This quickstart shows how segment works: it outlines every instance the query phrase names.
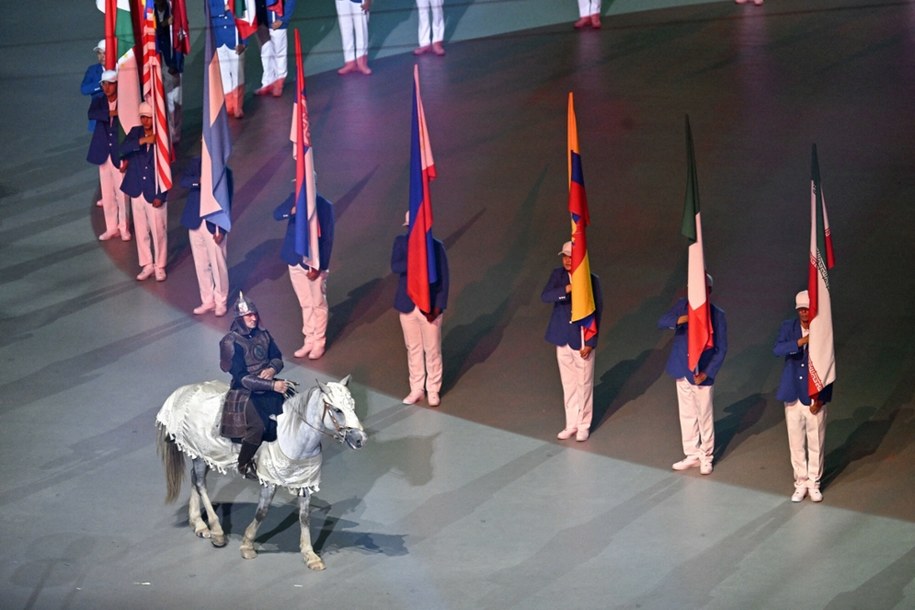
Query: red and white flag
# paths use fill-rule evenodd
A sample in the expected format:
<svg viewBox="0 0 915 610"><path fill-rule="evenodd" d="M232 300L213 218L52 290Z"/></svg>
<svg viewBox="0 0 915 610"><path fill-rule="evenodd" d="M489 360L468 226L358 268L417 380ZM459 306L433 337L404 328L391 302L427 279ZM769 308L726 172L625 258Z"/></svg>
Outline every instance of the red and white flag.
<svg viewBox="0 0 915 610"><path fill-rule="evenodd" d="M161 73L161 65L156 48L154 10L154 0L146 0L144 13L142 39L143 57L142 82L144 99L153 109L153 130L155 137L155 164L158 191L163 192L172 188L172 179L170 166L172 159L172 150L165 105L165 96Z"/></svg>

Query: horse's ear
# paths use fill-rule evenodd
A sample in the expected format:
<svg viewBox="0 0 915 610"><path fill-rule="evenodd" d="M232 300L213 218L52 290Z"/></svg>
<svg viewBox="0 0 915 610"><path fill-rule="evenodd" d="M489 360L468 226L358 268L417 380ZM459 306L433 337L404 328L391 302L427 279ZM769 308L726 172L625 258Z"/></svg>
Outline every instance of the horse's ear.
<svg viewBox="0 0 915 610"><path fill-rule="evenodd" d="M327 394L328 392L328 387L323 383L320 380L316 379L316 382L322 393Z"/></svg>
<svg viewBox="0 0 915 610"><path fill-rule="evenodd" d="M348 374L347 376L342 379L341 379L339 383L343 386L347 386L351 378L351 374Z"/></svg>

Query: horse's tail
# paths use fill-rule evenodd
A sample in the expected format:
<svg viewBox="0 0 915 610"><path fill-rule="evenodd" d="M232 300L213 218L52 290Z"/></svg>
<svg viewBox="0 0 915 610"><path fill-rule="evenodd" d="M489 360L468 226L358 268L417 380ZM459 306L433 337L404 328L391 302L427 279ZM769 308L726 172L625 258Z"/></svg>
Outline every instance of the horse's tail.
<svg viewBox="0 0 915 610"><path fill-rule="evenodd" d="M186 472L184 456L163 426L158 427L157 451L164 464L167 487L166 503L173 503L179 495Z"/></svg>

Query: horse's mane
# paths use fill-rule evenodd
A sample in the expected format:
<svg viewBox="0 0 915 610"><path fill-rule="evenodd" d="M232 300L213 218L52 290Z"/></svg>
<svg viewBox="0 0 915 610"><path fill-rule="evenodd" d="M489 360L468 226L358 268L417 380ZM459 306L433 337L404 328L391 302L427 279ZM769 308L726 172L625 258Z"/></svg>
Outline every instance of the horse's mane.
<svg viewBox="0 0 915 610"><path fill-rule="evenodd" d="M284 411L301 419L305 420L310 399L313 393L321 390L317 387L313 387L304 392L300 392L291 397L284 402Z"/></svg>

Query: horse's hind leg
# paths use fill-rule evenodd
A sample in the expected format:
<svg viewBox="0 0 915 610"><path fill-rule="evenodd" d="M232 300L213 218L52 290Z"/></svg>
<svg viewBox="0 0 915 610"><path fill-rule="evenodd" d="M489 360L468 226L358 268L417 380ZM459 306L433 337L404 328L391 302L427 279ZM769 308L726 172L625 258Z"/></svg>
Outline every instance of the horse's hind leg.
<svg viewBox="0 0 915 610"><path fill-rule="evenodd" d="M312 570L320 571L325 569L325 565L322 559L314 552L311 541L310 530L310 493L306 491L299 499L300 548L302 555L307 567Z"/></svg>
<svg viewBox="0 0 915 610"><path fill-rule="evenodd" d="M244 559L253 559L257 557L257 553L254 547L254 540L260 525L266 517L268 511L277 489L276 485L267 485L261 487L258 504L254 519L245 530L240 550L241 554Z"/></svg>
<svg viewBox="0 0 915 610"><path fill-rule="evenodd" d="M191 499L189 503L189 521L198 537L209 538L214 547L225 547L226 539L217 515L209 498L206 486L206 476L209 469L204 460L198 458L192 461L192 488ZM201 514L201 504L206 512L208 525L203 520Z"/></svg>

